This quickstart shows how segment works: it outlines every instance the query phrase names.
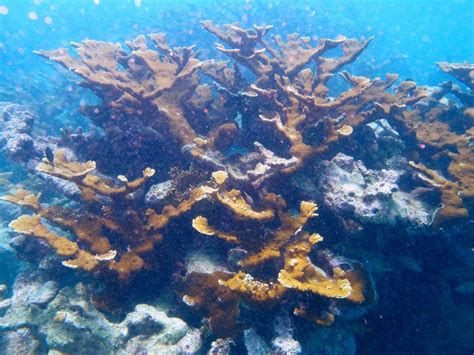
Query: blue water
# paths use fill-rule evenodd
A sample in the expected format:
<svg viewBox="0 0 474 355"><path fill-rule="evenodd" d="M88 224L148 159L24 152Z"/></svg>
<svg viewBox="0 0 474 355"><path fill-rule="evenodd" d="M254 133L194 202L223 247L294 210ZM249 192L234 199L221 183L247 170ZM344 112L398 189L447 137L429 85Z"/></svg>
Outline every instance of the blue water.
<svg viewBox="0 0 474 355"><path fill-rule="evenodd" d="M45 72L45 62L31 54L32 50L54 48L87 38L109 41L123 41L139 34L166 31L170 40L183 44L209 45L212 41L211 37L200 29L199 22L204 19L229 22L240 21L245 24L273 24L278 27L281 34L296 32L306 36L333 37L343 33L346 37L375 36L375 40L364 54L365 58L376 67L371 73L367 67L360 68L364 74L382 75L388 72L397 72L403 76L412 77L422 84L437 84L442 78L432 64L437 61L460 62L472 62L474 41L472 34L474 6L470 0L445 1L437 0L398 1L394 0L336 1L183 1L178 5L172 1L143 1L139 3L122 0L103 0L96 4L92 1L45 1L3 0L2 5L8 8L8 15L1 17L1 30L2 56L1 75L18 75L26 81L35 77L31 70ZM37 20L29 20L28 13L37 13ZM393 61L380 68L376 66L387 61ZM47 24L44 19L51 19Z"/></svg>
<svg viewBox="0 0 474 355"><path fill-rule="evenodd" d="M51 50L63 47L71 49L70 43L89 39L123 44L139 35L164 32L171 47L195 45L200 51L199 59L229 59L215 48L216 37L203 29L199 21L210 20L219 25L237 23L244 28L256 25L273 25L272 33L284 37L295 32L314 41L323 38L336 38L339 34L352 38L375 38L356 60L343 68L353 75L384 78L387 73L398 73L401 80L415 81L417 85L433 87L447 80L453 81L472 97L472 93L467 87L439 69L435 62L474 63L474 0L271 0L220 1L206 0L0 0L0 101L18 104L36 115L32 136L59 137L65 127L78 128L102 138L106 129L97 129L82 109L87 105L100 104L100 99L94 93L78 86L79 77L33 52L37 50ZM370 271L377 295L374 304L344 313L337 319L332 331L305 323L293 316L294 337L303 345L302 352L309 354L387 353L394 354L471 354L474 350L473 320L474 316L472 241L474 233L472 216L473 200L465 198L464 205L471 215L460 222L414 231L393 225L351 220L345 224L341 222L349 211L336 212L327 206L321 208L321 216L307 229L319 231L329 242L329 249L360 262ZM172 254L159 277L147 286L145 273L134 285L135 291L120 300L120 312L107 314L114 320L121 319L138 303L160 303L155 296L165 289L173 294L169 312L197 328L202 317L182 310L181 294L174 289L175 275L184 272L173 268L184 263L185 256L194 249L211 250L221 261L227 258L228 246L219 243L190 242L192 217L186 215L187 221L172 224L159 255ZM170 179L173 166L183 170L196 167L179 158L180 152L170 153L166 144L152 144L121 159L115 156L103 172L114 179L116 175L139 171L152 160L157 170L153 184ZM321 193L305 184L320 173L319 160L292 178L273 181L269 190L237 182L233 187L245 190L244 198L251 203L277 187L275 192L284 196L293 215L298 212L299 201L315 197L323 199ZM16 235L7 224L25 211L8 209L1 204L0 217L0 283L8 285L9 295L20 270L37 270L39 260L14 252L8 242ZM103 205L82 205L66 198L49 183L34 177L28 161L14 162L3 150L0 154L0 173L13 171L10 182L41 192L47 203L69 206L74 210L85 207L99 214ZM448 153L435 161L427 156L439 151L402 134L403 146L397 154L408 160L422 159L447 175ZM331 160L340 151L363 161L370 168L382 170L381 158L364 155L364 133L352 136L355 142L331 148L321 160ZM276 311L266 312L244 308L240 311L246 321L270 344L273 336L269 324L274 323ZM456 134L464 134L472 145L472 122L461 111L470 107L448 95L453 100L453 113L442 122L453 123ZM120 283L80 274L61 272L47 274L64 287L82 281L98 288L113 285L112 290ZM94 159L118 145L141 140L146 134L129 137L125 134L118 140L87 153L75 146L82 160ZM244 135L223 153L233 159L252 150L258 132ZM11 329L3 325L4 310L0 310L0 353L12 350ZM224 229L232 227L229 216L213 205L199 210L223 221ZM44 334L35 330L33 336L42 344L38 347L24 345L35 353L46 353L51 350ZM274 147L277 153L287 152L288 145L278 146L279 136L272 137L264 130L261 143ZM188 173L197 181L185 182L186 187L198 185L209 178L211 170L201 167L204 171ZM233 353L252 353L240 332L232 348ZM217 124L212 122L203 124L197 117L194 122L196 131L205 134ZM398 184L402 187L412 189L414 172L410 170ZM292 296L288 304L302 304L312 298L307 293ZM337 77L329 91L333 96L347 89ZM426 198L433 211L440 206L440 196L433 193ZM238 226L248 234L258 229L253 223L239 222ZM215 337L206 337L199 353L205 353ZM175 205L190 194L181 190L173 201ZM267 276L274 264L255 272L260 277ZM12 186L1 182L0 193L12 193ZM231 121L252 108L234 107L236 115ZM353 222L364 227L360 234L347 225ZM147 209L142 199L133 206L142 212ZM271 222L261 230L275 230L279 224ZM338 308L323 300L327 309ZM103 156L101 161L106 164L109 157ZM285 302L281 308L291 309ZM128 245L120 245L126 252Z"/></svg>

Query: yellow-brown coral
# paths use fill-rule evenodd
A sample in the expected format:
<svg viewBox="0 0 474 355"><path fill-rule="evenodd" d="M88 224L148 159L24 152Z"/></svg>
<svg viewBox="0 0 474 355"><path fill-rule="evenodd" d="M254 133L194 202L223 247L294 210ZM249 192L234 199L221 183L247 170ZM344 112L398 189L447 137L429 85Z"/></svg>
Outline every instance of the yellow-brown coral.
<svg viewBox="0 0 474 355"><path fill-rule="evenodd" d="M74 259L63 261L62 264L68 268L77 269L77 268L82 269L86 271L92 271L98 264L98 260L93 256L89 253L82 250L79 250L77 257Z"/></svg>
<svg viewBox="0 0 474 355"><path fill-rule="evenodd" d="M302 201L296 214L279 195L268 193L277 187L282 174L290 174L311 164L318 157L328 159L340 146L350 142L351 148L358 149L355 133L368 122L384 118L408 126L412 139L422 143L417 159L423 160L430 151L437 150L438 157L450 159L447 172L439 173L419 168L442 192L443 205L436 218L468 215L464 198L473 196L472 131L466 129L470 112L464 109L465 117L453 131L450 120L437 120L436 113L445 114L449 109L430 108L434 99L430 98L416 109L413 105L430 95L430 91L411 81L398 82L398 75L388 74L384 80L351 75L340 68L356 60L372 39L322 38L315 43L310 39L293 34L284 39L276 35L271 42L264 38L273 26L256 26L250 29L241 28L236 24L219 27L206 20L201 25L223 42L216 49L235 60L233 68L225 62L200 61L191 47L174 49L167 45L163 34L140 36L126 43L128 50L117 44L87 40L73 44L78 55L69 55L65 49L40 54L60 63L83 78L83 84L102 98L94 123L103 129L107 145L106 152L122 159L125 148L114 142L129 143L143 174L131 182L124 174L111 178L101 174L118 170L116 166L104 166L102 172L95 172L95 161L72 162L61 149L37 167L41 172L74 182L81 191L84 203L80 211L41 206L37 195L21 192L9 200L34 210L40 216L74 233L77 251L62 263L67 267L95 271L101 276L114 274L124 282L143 269L161 271L160 262L168 263L177 275L181 270L181 260L166 248L176 239L185 246L188 240L175 230L185 231L189 225L202 234L215 236L240 247L228 252L233 267L238 265L243 269L235 274L188 275L188 289L179 294L187 304L200 309L211 318L211 328L218 335L227 336L235 332L239 301L273 305L280 301L310 303L320 296L360 303L367 302L365 276L356 269L348 270L316 262L310 258L314 245L323 239L317 234L309 234L303 230L318 209L315 203ZM193 180L177 193L166 196L168 203L161 211L143 207L138 193L130 194L145 185L155 172L147 162L161 164L158 157L141 157L150 151L146 145L154 144L173 161L183 153L189 154L177 163L180 168L194 163L204 170L201 178ZM322 312L311 304L303 304L295 308L295 313L320 325L328 325L334 321L334 314ZM338 72L351 88L332 98L328 82ZM446 70L457 71L466 81L470 66L452 65ZM225 206L210 219L192 212L198 208L214 211ZM38 234L52 246L56 240L43 231ZM253 75L241 75L239 67L243 64ZM154 247L168 234L172 235L159 249ZM201 73L212 78L201 82ZM422 109L430 113L422 118ZM295 191L290 189L284 193L290 195ZM212 171L212 179L204 182ZM327 52L339 46L339 51ZM80 151L87 156L99 156ZM327 305L327 299L317 304Z"/></svg>
<svg viewBox="0 0 474 355"><path fill-rule="evenodd" d="M227 172L223 171L216 171L212 173L212 177L215 182L219 185L223 185L227 180L228 179L228 175Z"/></svg>
<svg viewBox="0 0 474 355"><path fill-rule="evenodd" d="M119 280L124 281L130 278L132 274L138 271L143 267L144 263L143 259L134 253L132 252L128 252L121 256L120 261L115 261L109 264L109 269L115 271L118 275Z"/></svg>
<svg viewBox="0 0 474 355"><path fill-rule="evenodd" d="M329 275L323 270L312 263L309 257L313 245L323 239L318 235L308 236L301 241L299 241L291 244L287 249L285 255L285 264L278 276L278 280L284 287L297 289L301 291L308 291L324 297L337 298L347 298L352 294L352 289L349 281L345 277L343 270L337 267L332 269L332 275Z"/></svg>
<svg viewBox="0 0 474 355"><path fill-rule="evenodd" d="M254 253L242 260L239 264L242 267L255 267L271 259L277 258L281 256L281 249L308 221L312 217L316 216L317 207L316 203L303 201L300 205L300 212L298 216L293 218L288 212L279 211L279 217L281 221L281 226L275 231L272 239L258 252Z"/></svg>
<svg viewBox="0 0 474 355"><path fill-rule="evenodd" d="M54 160L55 161L51 162L46 158L37 166L37 170L44 173L67 180L75 181L79 180L83 178L89 173L96 169L96 163L93 161L88 161L84 163L72 162L67 158L65 150L57 150L54 154Z"/></svg>
<svg viewBox="0 0 474 355"><path fill-rule="evenodd" d="M228 242L238 244L239 242L238 238L231 234L220 231L210 226L206 217L201 216L195 217L192 222L192 225L194 229L203 234L211 236L215 235L220 238Z"/></svg>
<svg viewBox="0 0 474 355"><path fill-rule="evenodd" d="M435 222L438 224L446 220L450 220L462 218L466 218L468 215L468 210L463 207L463 199L458 195L459 187L458 183L450 181L443 177L435 171L427 168L423 165L410 162L410 165L425 175L419 176L432 186L440 189L442 205L438 210L435 216Z"/></svg>
<svg viewBox="0 0 474 355"><path fill-rule="evenodd" d="M74 182L82 191L87 200L97 200L93 193L108 196L123 196L137 189L155 174L155 170L151 168L144 169L143 176L132 181L128 181L126 177L122 175L118 175L118 179L122 184L122 186L117 187L110 184L102 178L96 175L90 173L97 168L95 161L89 161L85 163L72 162L67 159L65 150L58 149L54 154L54 160L51 162L45 158L42 163L37 166L37 170L43 173Z"/></svg>
<svg viewBox="0 0 474 355"><path fill-rule="evenodd" d="M192 208L194 204L200 201L216 191L216 190L211 188L207 186L201 186L192 190L189 198L182 201L176 207L172 205L168 205L164 207L161 214L157 214L153 209L147 209L146 213L147 219L147 228L151 230L163 228L168 223L171 218L175 218L188 211Z"/></svg>
<svg viewBox="0 0 474 355"><path fill-rule="evenodd" d="M225 190L217 192L216 197L218 201L231 210L236 214L236 218L245 219L251 219L259 221L271 220L274 216L274 211L270 209L259 211L254 210L244 199L242 195L241 191L234 189L229 191L225 191Z"/></svg>
<svg viewBox="0 0 474 355"><path fill-rule="evenodd" d="M51 232L42 224L40 215L23 215L10 223L9 227L22 234L38 238L43 239L61 256L71 256L76 255L79 251L78 244L66 238L57 235Z"/></svg>
<svg viewBox="0 0 474 355"><path fill-rule="evenodd" d="M34 194L24 189L18 189L14 195L8 195L0 196L0 200L8 201L22 207L26 207L36 211L41 208L39 200L41 196L41 193Z"/></svg>
<svg viewBox="0 0 474 355"><path fill-rule="evenodd" d="M254 303L274 304L274 303L282 298L286 291L285 287L277 282L272 282L268 283L257 280L249 274L240 271L231 278L225 281L221 279L220 284L236 292L244 297L246 301Z"/></svg>

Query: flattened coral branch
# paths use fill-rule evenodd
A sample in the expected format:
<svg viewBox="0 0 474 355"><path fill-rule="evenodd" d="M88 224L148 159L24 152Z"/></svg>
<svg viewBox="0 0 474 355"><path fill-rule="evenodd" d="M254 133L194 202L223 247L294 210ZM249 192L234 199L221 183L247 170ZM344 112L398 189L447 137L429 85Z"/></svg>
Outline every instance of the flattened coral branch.
<svg viewBox="0 0 474 355"><path fill-rule="evenodd" d="M231 278L225 281L221 280L219 283L224 286L225 286L243 296L247 302L262 304L272 304L280 300L284 296L286 289L281 284L272 282L268 283L257 280L249 274L240 271Z"/></svg>
<svg viewBox="0 0 474 355"><path fill-rule="evenodd" d="M122 186L117 187L110 184L100 177L90 173L97 168L95 161L89 161L85 163L72 162L67 159L65 150L57 150L54 154L54 160L51 162L45 158L37 167L37 170L43 173L71 181L77 184L79 188L86 192L91 191L98 194L106 196L122 196L134 191L139 188L149 179L155 174L155 170L151 168L146 168L143 172L143 177L130 181L124 175L119 175L118 179L122 184Z"/></svg>
<svg viewBox="0 0 474 355"><path fill-rule="evenodd" d="M290 245L286 250L285 257L285 265L278 275L278 279L281 284L288 288L293 288L302 291L309 291L321 296L333 298L346 298L351 295L352 289L350 283L344 276L344 272L339 268L334 268L332 277L326 274L323 270L312 263L309 257L313 245L323 240L319 235L311 235Z"/></svg>
<svg viewBox="0 0 474 355"><path fill-rule="evenodd" d="M18 189L14 195L8 195L0 196L0 200L8 201L22 207L30 208L34 211L37 211L41 209L40 201L41 193L34 194L24 189Z"/></svg>
<svg viewBox="0 0 474 355"><path fill-rule="evenodd" d="M193 219L192 224L193 228L202 234L212 236L216 236L221 239L225 240L227 242L235 244L239 244L239 239L235 236L229 233L224 232L216 229L208 224L208 219L202 216L199 216Z"/></svg>
<svg viewBox="0 0 474 355"><path fill-rule="evenodd" d="M288 213L280 210L278 214L282 225L274 232L274 236L272 238L261 250L248 256L239 263L240 266L245 268L250 267L256 267L269 260L277 258L281 256L281 250L295 234L299 233L310 218L316 216L317 206L315 203L303 201L300 205L300 212L298 216L294 217Z"/></svg>
<svg viewBox="0 0 474 355"><path fill-rule="evenodd" d="M182 145L191 144L197 135L184 117L183 107L186 100L190 98L198 84L196 72L200 67L200 62L196 59L191 47L170 49L165 42L163 34L151 34L150 37L165 57L161 58L158 52L150 49L144 36L139 36L135 40L126 42L133 52L129 53L118 44L88 40L73 44L79 57L72 57L65 48L54 51L37 51L36 53L58 63L82 77L84 81L82 85L91 89L103 100L106 107L114 112L115 116L119 118L134 116L141 119L140 124L149 124L153 126L159 122L166 127L171 136ZM100 122L104 126L108 126L108 122ZM147 116L142 114L148 112Z"/></svg>
<svg viewBox="0 0 474 355"><path fill-rule="evenodd" d="M146 213L147 219L147 228L150 230L155 230L164 228L167 225L171 218L175 218L191 210L194 204L198 202L211 196L217 190L207 186L201 186L192 190L189 198L182 201L176 207L172 205L168 205L164 207L161 214L157 214L153 209L147 209Z"/></svg>
<svg viewBox="0 0 474 355"><path fill-rule="evenodd" d="M42 224L40 215L23 215L10 223L9 227L20 233L38 238L43 239L61 256L75 256L79 251L79 247L76 243L66 238L58 236L57 234L51 232Z"/></svg>
<svg viewBox="0 0 474 355"><path fill-rule="evenodd" d="M241 191L233 189L229 191L221 191L216 193L216 197L218 201L228 208L234 212L237 218L244 219L251 219L259 221L271 220L274 216L274 211L270 209L259 211L254 210L244 199L242 196Z"/></svg>
<svg viewBox="0 0 474 355"><path fill-rule="evenodd" d="M472 90L474 90L474 64L464 63L455 63L441 62L436 63L442 71L451 75L467 86Z"/></svg>
<svg viewBox="0 0 474 355"><path fill-rule="evenodd" d="M411 161L410 165L424 175L419 175L423 180L432 186L439 189L441 192L441 197L442 205L440 209L438 209L435 218L435 225L439 224L446 220L464 218L468 217L468 210L462 206L463 204L463 199L458 194L459 189L460 191L459 185L455 182L450 181L440 175L435 171L427 168L423 165Z"/></svg>

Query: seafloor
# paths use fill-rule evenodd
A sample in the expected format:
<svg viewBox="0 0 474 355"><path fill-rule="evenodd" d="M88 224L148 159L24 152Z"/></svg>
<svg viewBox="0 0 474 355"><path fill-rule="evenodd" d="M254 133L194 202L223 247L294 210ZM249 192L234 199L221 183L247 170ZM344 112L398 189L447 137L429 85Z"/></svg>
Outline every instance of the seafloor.
<svg viewBox="0 0 474 355"><path fill-rule="evenodd" d="M81 101L81 119L70 126L43 119L59 106L44 101L36 109L11 95L9 102L0 102L1 193L0 266L0 354L174 354L179 353L238 354L471 353L474 348L473 200L474 194L474 64L438 62L436 68L452 78L435 86L418 85L414 79L403 80L396 74L370 78L345 70L360 59L373 38L279 36L279 26L222 24L201 20L201 31L212 33L217 51L202 50L188 42L169 44L165 33L148 33L122 43L89 40L73 43L71 47L36 51L58 70L56 88L70 92L77 82L96 96L96 101Z"/></svg>

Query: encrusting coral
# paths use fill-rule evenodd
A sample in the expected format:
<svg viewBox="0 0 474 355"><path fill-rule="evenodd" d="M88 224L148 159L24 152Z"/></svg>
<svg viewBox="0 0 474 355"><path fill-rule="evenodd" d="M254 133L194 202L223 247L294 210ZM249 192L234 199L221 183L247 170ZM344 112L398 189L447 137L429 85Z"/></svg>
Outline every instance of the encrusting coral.
<svg viewBox="0 0 474 355"><path fill-rule="evenodd" d="M36 52L82 77L81 85L93 91L102 101L98 106L82 108L94 125L102 129L103 135L63 132L63 137L36 167L36 172L74 184L82 192L76 209L40 204L41 195L22 189L0 198L30 210L35 214L21 216L9 225L16 232L45 241L61 259L65 267L91 272L99 279L118 280L121 288L143 270L161 273L164 254L173 260L184 257L173 249L186 250L191 244L188 238L204 235L198 243L214 237L219 250L241 255L224 270L206 274L193 272L178 277L180 263L166 265L165 270L176 269L177 296L187 305L209 319L212 332L219 337L235 337L246 327L239 320L240 304L268 309L281 305L292 307L293 314L325 326L333 323L338 314L334 310L338 304L366 305L374 300L371 279L360 263L350 262L342 269L327 251L325 263L317 258L322 236L307 231L318 211L317 203L291 194L287 177L312 165L319 159L330 159L344 148L360 149L352 139L366 124L383 118L398 128L411 144L407 149L411 166L427 184L441 191L441 205L435 217L436 224L467 217L469 213L469 199L474 196L472 93L446 83L436 91L409 80L399 82L396 74L387 74L385 79L356 76L342 70L360 56L373 39L321 38L315 43L309 38L293 34L284 39L279 36L268 37L274 26L256 26L248 30L234 25L215 26L211 21L202 21L202 27L220 40L215 47L232 61L200 60L194 46L172 48L166 43L164 34L152 34L127 41L125 49L119 44L88 40L73 44L74 54L65 49ZM472 89L472 65L439 63L440 69L453 75ZM143 204L143 191L166 175L156 172L168 167L172 173L165 177L165 192L152 204ZM330 81L337 73L348 85L332 98ZM431 168L431 158L448 162L439 172ZM451 91L464 106L441 101ZM60 227L64 232L52 232L52 225ZM296 200L300 210L294 210Z"/></svg>

